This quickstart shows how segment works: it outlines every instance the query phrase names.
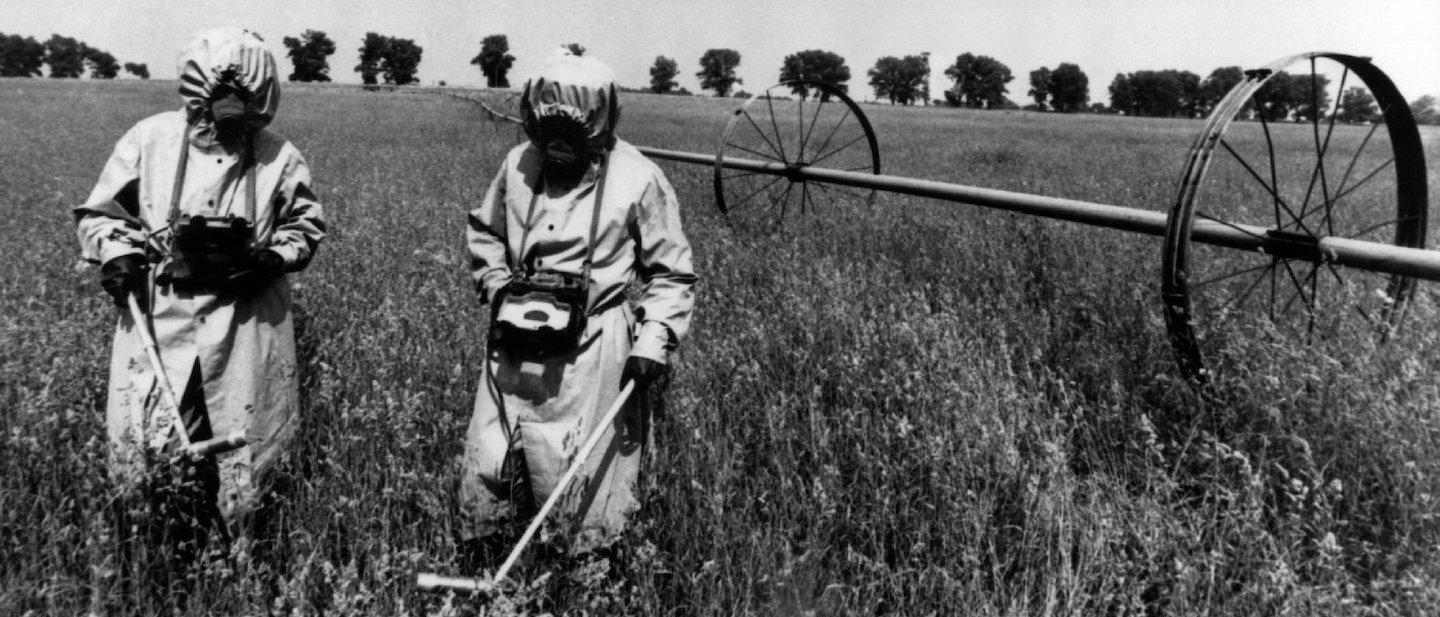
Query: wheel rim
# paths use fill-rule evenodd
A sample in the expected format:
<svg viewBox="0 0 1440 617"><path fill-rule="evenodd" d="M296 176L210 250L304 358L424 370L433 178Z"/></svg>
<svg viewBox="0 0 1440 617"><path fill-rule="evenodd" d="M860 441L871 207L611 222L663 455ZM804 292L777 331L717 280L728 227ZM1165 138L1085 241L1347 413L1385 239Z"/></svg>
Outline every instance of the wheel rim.
<svg viewBox="0 0 1440 617"><path fill-rule="evenodd" d="M723 134L714 167L714 185L717 206L732 226L755 230L779 228L787 217L808 214L847 204L871 204L876 191L823 183L802 177L794 172L812 166L856 172L880 173L880 160L876 136L867 118L855 102L831 85L808 81L785 81L749 98L734 113ZM725 162L739 159L777 165L775 173L728 168ZM796 87L809 90L811 100L789 97Z"/></svg>
<svg viewBox="0 0 1440 617"><path fill-rule="evenodd" d="M1262 69L1249 72L1216 107L1192 148L1177 200L1170 214L1164 251L1162 288L1167 326L1182 374L1204 383L1211 377L1206 358L1219 352L1233 336L1269 335L1308 342L1353 343L1360 337L1387 336L1393 331L1414 288L1413 278L1340 268L1325 262L1316 242L1321 237L1343 237L1423 249L1427 203L1423 150L1410 109L1390 80L1367 59L1332 53L1309 53L1282 59ZM1264 252L1248 252L1191 243L1190 232L1196 219L1267 228ZM1296 123L1266 117L1262 110L1272 109L1265 85L1291 67L1310 108L1321 110ZM1350 125L1337 120L1344 91L1358 85L1369 89L1383 118L1367 126ZM1321 94L1326 76L1337 89L1327 106Z"/></svg>

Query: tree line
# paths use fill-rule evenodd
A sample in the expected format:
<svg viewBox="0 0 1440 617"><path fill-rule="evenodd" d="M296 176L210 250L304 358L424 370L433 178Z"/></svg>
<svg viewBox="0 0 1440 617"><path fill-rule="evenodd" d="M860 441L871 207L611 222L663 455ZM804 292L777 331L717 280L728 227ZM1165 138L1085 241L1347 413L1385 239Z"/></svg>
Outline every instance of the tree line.
<svg viewBox="0 0 1440 617"><path fill-rule="evenodd" d="M1091 101L1088 75L1077 65L1063 61L1053 69L1044 66L1030 72L1027 109L1067 113L1094 112L1142 116L1204 118L1245 73L1237 66L1219 67L1203 79L1193 72L1173 69L1139 71L1117 74L1108 87L1109 105ZM1020 109L1007 95L1014 75L1008 66L993 57L967 52L958 55L943 73L952 82L939 99L931 99L929 52L910 55L881 57L865 74L876 99L900 105L937 104L978 109ZM112 54L56 33L44 44L31 37L0 34L0 77L40 76L42 66L49 66L51 77L77 78L88 70L92 78L114 79L122 67ZM1302 76L1280 72L1270 77L1240 116L1270 121L1311 119L1331 108L1328 77ZM358 49L358 63L354 68L366 85L380 83L403 85L417 83L423 49L412 40L367 32ZM809 49L785 56L779 69L779 81L805 80L824 83L847 94L852 74L843 56L828 50ZM299 36L282 39L294 68L288 79L301 82L330 82L328 58L338 50L335 43L322 31L307 29ZM743 56L734 49L708 49L698 60L700 88L721 97L750 95L735 87L744 83L735 73ZM516 59L504 34L491 34L480 40L480 52L469 62L479 67L489 88L510 88L508 75ZM1341 93L1335 116L1345 122L1373 121L1379 117L1372 94L1356 85ZM680 71L678 61L661 55L651 65L649 91L661 94L691 94L675 81ZM1426 94L1410 104L1418 123L1440 124L1436 98ZM798 83L790 88L800 98L829 95ZM150 76L146 64L124 63L123 69L143 79ZM585 52L584 46L574 42L565 46L579 56Z"/></svg>
<svg viewBox="0 0 1440 617"><path fill-rule="evenodd" d="M93 79L114 79L123 67L113 54L91 46L74 38L55 34L43 43L32 37L0 33L0 77L32 77L42 75L42 67L49 66L49 78L78 78L88 72ZM149 72L146 63L123 63L124 70L142 79L149 79Z"/></svg>

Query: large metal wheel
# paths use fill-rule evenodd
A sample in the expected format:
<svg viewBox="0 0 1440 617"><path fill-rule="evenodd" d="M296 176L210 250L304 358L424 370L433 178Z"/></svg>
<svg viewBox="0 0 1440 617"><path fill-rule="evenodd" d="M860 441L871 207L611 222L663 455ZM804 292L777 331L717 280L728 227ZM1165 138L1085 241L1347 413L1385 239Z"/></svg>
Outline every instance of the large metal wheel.
<svg viewBox="0 0 1440 617"><path fill-rule="evenodd" d="M809 81L787 81L752 96L735 111L724 132L714 164L714 184L717 206L732 225L754 230L778 227L788 215L817 212L845 200L871 201L875 191L808 180L794 172L812 166L845 171L880 174L881 166L877 140L868 120L855 101L831 85Z"/></svg>
<svg viewBox="0 0 1440 617"><path fill-rule="evenodd" d="M1268 336L1311 343L1344 344L1391 334L1415 288L1413 278L1341 268L1328 261L1318 242L1323 237L1341 237L1424 249L1427 211L1426 171L1419 133L1408 105L1388 77L1366 58L1319 52L1288 57L1251 72L1218 103L1192 148L1178 196L1170 213L1164 247L1162 288L1167 326L1182 374L1204 384L1220 364L1214 361L1238 337ZM1196 220L1237 229L1264 243L1261 251L1243 251L1191 242ZM1379 114L1365 122L1340 122L1342 96L1358 84L1372 93ZM1273 94L1281 87L1304 93L1293 120ZM1295 74L1281 72L1295 66Z"/></svg>

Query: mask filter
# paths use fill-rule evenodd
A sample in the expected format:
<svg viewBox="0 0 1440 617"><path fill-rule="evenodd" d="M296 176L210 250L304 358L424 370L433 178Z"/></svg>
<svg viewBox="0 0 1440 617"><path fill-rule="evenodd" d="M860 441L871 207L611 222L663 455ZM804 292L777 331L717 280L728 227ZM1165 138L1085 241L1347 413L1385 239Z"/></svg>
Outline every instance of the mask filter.
<svg viewBox="0 0 1440 617"><path fill-rule="evenodd" d="M210 114L218 133L223 136L241 134L245 128L246 120L246 103L241 96L242 91L222 85L212 91L210 106Z"/></svg>
<svg viewBox="0 0 1440 617"><path fill-rule="evenodd" d="M592 155L589 142L589 130L586 125L566 115L557 114L542 117L536 122L535 143L545 154L547 167L563 171L570 171L581 169L590 162Z"/></svg>

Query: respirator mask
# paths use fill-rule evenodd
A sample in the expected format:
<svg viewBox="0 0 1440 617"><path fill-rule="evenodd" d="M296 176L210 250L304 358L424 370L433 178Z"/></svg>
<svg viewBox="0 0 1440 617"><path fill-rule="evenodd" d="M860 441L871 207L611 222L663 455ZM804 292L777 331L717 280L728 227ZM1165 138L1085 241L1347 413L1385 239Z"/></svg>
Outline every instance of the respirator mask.
<svg viewBox="0 0 1440 617"><path fill-rule="evenodd" d="M247 104L248 92L225 84L221 84L211 91L208 108L217 136L223 141L229 141L243 135L247 129Z"/></svg>
<svg viewBox="0 0 1440 617"><path fill-rule="evenodd" d="M565 114L553 114L538 118L535 122L534 143L543 153L545 160L544 164L546 172L564 177L574 177L583 174L597 154L590 144L590 126Z"/></svg>

